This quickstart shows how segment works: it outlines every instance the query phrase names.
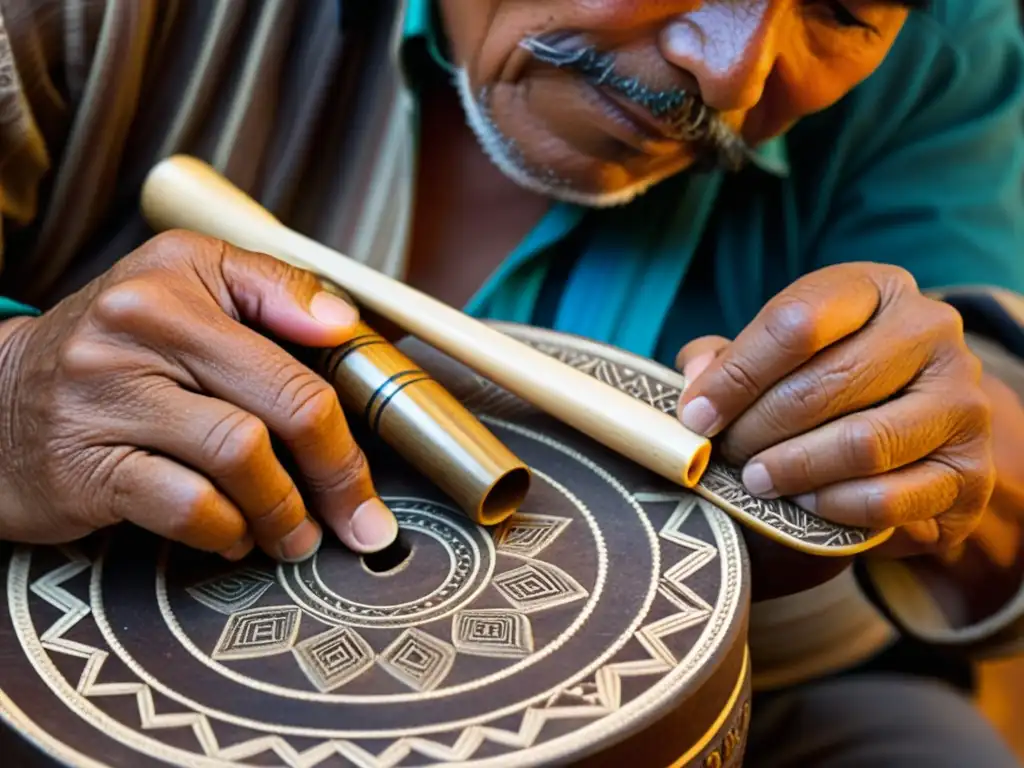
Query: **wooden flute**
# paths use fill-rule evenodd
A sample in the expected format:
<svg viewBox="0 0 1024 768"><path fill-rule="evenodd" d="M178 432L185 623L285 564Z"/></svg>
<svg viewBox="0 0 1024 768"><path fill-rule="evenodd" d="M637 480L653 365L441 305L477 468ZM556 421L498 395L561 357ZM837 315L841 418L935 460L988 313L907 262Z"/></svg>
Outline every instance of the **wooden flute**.
<svg viewBox="0 0 1024 768"><path fill-rule="evenodd" d="M212 236L248 250L265 253L333 282L359 303L557 419L659 475L690 489L695 486L710 463L711 442L685 428L679 420L540 352L435 299L288 228L209 165L193 157L177 155L156 164L143 184L141 202L143 214L155 231L182 228Z"/></svg>

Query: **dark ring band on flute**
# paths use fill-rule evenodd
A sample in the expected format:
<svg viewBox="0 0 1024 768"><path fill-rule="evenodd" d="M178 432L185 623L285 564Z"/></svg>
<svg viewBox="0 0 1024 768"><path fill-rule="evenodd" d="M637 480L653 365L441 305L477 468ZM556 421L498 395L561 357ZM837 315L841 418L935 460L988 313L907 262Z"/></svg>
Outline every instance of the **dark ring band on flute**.
<svg viewBox="0 0 1024 768"><path fill-rule="evenodd" d="M335 389L344 408L353 414L361 414L367 428L445 492L470 519L481 525L490 526L503 522L521 506L529 490L531 476L528 467L503 444L439 383L365 323L360 322L352 340L319 356L319 371Z"/></svg>

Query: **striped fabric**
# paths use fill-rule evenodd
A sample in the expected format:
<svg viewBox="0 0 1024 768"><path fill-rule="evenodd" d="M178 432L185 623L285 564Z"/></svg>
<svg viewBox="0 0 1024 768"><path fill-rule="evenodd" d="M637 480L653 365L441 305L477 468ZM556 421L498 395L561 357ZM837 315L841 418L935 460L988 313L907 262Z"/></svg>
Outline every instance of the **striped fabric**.
<svg viewBox="0 0 1024 768"><path fill-rule="evenodd" d="M411 100L401 81L398 53L405 0L374 0L372 13L359 0L203 0L0 0L0 209L3 215L4 270L0 275L0 294L44 307L106 269L151 234L137 215L138 190L146 172L159 158L185 151L208 161L292 227L395 277L402 274L409 227L414 154Z"/></svg>

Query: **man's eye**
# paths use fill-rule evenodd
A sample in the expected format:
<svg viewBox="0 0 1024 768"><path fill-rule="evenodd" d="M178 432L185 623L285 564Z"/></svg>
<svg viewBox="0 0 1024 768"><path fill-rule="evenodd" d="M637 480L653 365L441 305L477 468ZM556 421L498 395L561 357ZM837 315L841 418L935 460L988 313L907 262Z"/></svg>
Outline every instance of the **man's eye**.
<svg viewBox="0 0 1024 768"><path fill-rule="evenodd" d="M854 27L866 29L874 29L871 25L854 15L844 3L839 0L824 0L823 4L837 25L844 27Z"/></svg>

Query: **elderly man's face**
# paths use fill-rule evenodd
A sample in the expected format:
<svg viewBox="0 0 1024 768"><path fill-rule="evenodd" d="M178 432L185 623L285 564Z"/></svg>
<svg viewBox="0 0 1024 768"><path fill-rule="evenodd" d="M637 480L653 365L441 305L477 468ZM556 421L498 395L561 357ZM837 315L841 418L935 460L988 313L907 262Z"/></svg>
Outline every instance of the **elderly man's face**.
<svg viewBox="0 0 1024 768"><path fill-rule="evenodd" d="M439 0L455 63L460 71L459 86L470 122L489 155L506 174L525 187L556 198L592 205L624 203L653 184L698 162L717 162L731 168L742 161L749 147L784 131L799 118L834 103L875 70L887 54L915 1L893 0Z"/></svg>

